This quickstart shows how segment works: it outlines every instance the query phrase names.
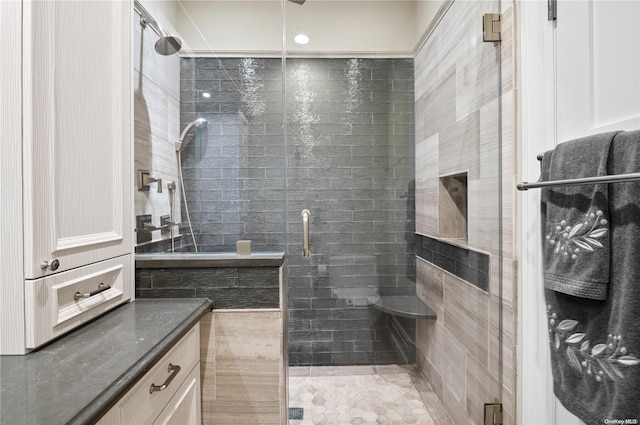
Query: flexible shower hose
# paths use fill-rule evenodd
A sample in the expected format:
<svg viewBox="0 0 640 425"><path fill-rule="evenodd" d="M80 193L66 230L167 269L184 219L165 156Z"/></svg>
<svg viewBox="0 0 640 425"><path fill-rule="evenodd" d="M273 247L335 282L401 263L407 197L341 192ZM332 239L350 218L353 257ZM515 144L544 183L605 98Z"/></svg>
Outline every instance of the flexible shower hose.
<svg viewBox="0 0 640 425"><path fill-rule="evenodd" d="M178 167L179 173L179 177L181 188L182 198L184 202L189 228L194 246L195 251L197 254L198 249L193 230L189 212L188 208L188 204L184 187L184 183L182 170L181 159L181 153L179 149L177 152Z"/></svg>

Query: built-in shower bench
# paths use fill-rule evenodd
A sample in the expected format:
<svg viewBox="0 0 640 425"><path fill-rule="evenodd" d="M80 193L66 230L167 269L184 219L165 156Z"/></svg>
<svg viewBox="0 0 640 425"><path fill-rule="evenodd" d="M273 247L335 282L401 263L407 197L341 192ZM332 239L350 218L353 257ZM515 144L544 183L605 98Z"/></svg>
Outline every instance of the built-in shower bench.
<svg viewBox="0 0 640 425"><path fill-rule="evenodd" d="M396 316L415 319L423 319L434 320L437 318L436 313L432 310L416 295L408 295L406 296L382 296L373 302L372 306L381 311Z"/></svg>

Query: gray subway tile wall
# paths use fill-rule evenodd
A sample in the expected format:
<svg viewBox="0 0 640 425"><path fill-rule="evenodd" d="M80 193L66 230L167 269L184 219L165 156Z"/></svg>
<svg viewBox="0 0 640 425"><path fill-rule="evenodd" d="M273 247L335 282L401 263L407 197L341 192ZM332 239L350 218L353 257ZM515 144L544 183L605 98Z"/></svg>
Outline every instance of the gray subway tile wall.
<svg viewBox="0 0 640 425"><path fill-rule="evenodd" d="M385 295L415 295L414 216L413 61L406 59L291 59L287 61L288 240L289 360L291 365L341 365L407 363L415 358L414 347L397 343L406 335L413 339L415 333L410 323L402 323L402 335L398 335L398 326L391 326L392 317L371 308L369 298ZM309 260L300 257L302 234L300 211L306 208L311 211L310 227L312 256Z"/></svg>
<svg viewBox="0 0 640 425"><path fill-rule="evenodd" d="M249 58L195 58L181 61L181 129L194 119L204 116L210 123L188 139L182 154L186 193L196 238L202 252L234 252L237 239L251 239L254 251L287 251L289 334L289 359L291 365L376 364L401 363L415 357L406 346L398 343L397 331L410 338L415 334L410 323L392 324L392 318L369 307L367 298L384 295L415 295L415 247L413 81L413 59L286 59L287 144L285 148L282 124L282 63L279 59ZM302 259L302 235L301 210L310 209L312 258ZM284 214L285 177L287 204L287 229ZM181 249L188 249L188 238L182 237Z"/></svg>
<svg viewBox="0 0 640 425"><path fill-rule="evenodd" d="M208 124L192 136L188 136L182 154L185 193L197 243L201 252L235 252L237 240L250 239L254 251L284 251L284 194L285 160L282 121L282 66L281 61L273 59L239 58L218 59L214 58L183 58L181 62L181 129L196 118L207 118ZM188 226L183 226L181 232L188 235ZM183 250L191 250L186 245Z"/></svg>

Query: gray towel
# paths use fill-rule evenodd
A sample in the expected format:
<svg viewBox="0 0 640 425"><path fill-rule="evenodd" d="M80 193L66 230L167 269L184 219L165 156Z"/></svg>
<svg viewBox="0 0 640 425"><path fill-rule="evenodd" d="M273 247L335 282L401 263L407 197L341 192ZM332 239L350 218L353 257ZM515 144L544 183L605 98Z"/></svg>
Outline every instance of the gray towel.
<svg viewBox="0 0 640 425"><path fill-rule="evenodd" d="M588 185L554 187L543 192L546 209L543 213L544 229L544 279L546 288L576 296L594 299L605 299L609 280L609 233L608 184L592 184ZM553 150L544 154L542 180L558 180L607 175L607 162L611 141L618 132L611 132L574 140L560 144Z"/></svg>
<svg viewBox="0 0 640 425"><path fill-rule="evenodd" d="M610 232L610 279L605 300L597 300L573 296L545 288L550 339L551 362L556 396L566 408L589 425L600 425L608 423L640 423L640 327L637 322L640 315L640 182L608 184ZM621 174L640 172L640 131L618 133L611 144L608 163L608 174Z"/></svg>

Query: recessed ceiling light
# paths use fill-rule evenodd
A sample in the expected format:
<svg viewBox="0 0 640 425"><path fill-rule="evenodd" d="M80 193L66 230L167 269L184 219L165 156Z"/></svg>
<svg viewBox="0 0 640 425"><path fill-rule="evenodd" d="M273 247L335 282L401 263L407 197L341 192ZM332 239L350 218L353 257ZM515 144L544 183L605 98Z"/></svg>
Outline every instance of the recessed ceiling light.
<svg viewBox="0 0 640 425"><path fill-rule="evenodd" d="M294 40L297 44L301 44L302 45L307 44L310 40L308 36L304 34L299 34L295 36Z"/></svg>
<svg viewBox="0 0 640 425"><path fill-rule="evenodd" d="M212 95L208 92L202 92L202 97L206 98L210 98L211 96Z"/></svg>

